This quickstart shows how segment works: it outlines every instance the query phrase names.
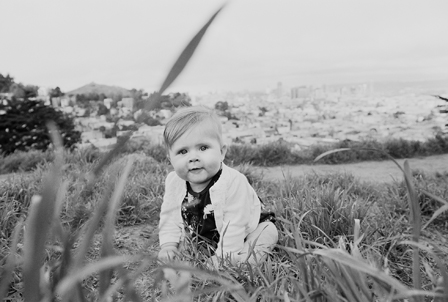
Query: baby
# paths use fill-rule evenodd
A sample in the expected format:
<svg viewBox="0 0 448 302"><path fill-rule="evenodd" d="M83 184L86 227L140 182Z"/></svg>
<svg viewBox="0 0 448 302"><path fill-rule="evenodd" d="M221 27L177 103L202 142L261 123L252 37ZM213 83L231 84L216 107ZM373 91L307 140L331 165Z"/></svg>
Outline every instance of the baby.
<svg viewBox="0 0 448 302"><path fill-rule="evenodd" d="M189 240L211 256L210 260L216 269L221 259L228 259L235 264L246 261L253 264L264 259L278 241L278 234L273 213L261 213L262 205L258 196L244 175L223 163L227 149L222 139L222 129L218 116L211 110L200 106L180 108L167 123L164 132L164 141L169 159L174 169L166 178L164 196L160 214L159 231L160 251L158 255L160 260L172 259L179 251L185 233L189 234L193 240Z"/></svg>

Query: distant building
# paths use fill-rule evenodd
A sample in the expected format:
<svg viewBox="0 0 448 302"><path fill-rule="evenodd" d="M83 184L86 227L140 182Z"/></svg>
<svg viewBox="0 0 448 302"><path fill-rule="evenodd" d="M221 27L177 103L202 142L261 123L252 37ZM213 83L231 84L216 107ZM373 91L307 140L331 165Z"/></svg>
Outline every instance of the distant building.
<svg viewBox="0 0 448 302"><path fill-rule="evenodd" d="M163 144L163 136L164 126L152 126L144 125L140 127L137 131L133 132L132 137L145 137L150 139L151 143L158 144L160 145Z"/></svg>
<svg viewBox="0 0 448 302"><path fill-rule="evenodd" d="M118 105L124 107L128 108L132 110L134 106L134 99L129 97L125 97L127 98L122 98L122 100L118 102Z"/></svg>
<svg viewBox="0 0 448 302"><path fill-rule="evenodd" d="M283 94L283 87L282 82L278 82L276 92L277 97L280 98Z"/></svg>
<svg viewBox="0 0 448 302"><path fill-rule="evenodd" d="M81 133L81 139L83 143L92 141L104 138L104 134L102 132L98 131L86 131Z"/></svg>
<svg viewBox="0 0 448 302"><path fill-rule="evenodd" d="M105 98L103 101L103 102L107 109L111 109L111 105L113 101L113 99L111 98Z"/></svg>
<svg viewBox="0 0 448 302"><path fill-rule="evenodd" d="M61 98L59 97L52 97L51 99L51 103L53 107L58 108L56 107L60 107L61 102Z"/></svg>
<svg viewBox="0 0 448 302"><path fill-rule="evenodd" d="M291 98L294 99L306 99L311 98L312 94L312 90L311 87L305 86L299 86L291 89Z"/></svg>
<svg viewBox="0 0 448 302"><path fill-rule="evenodd" d="M62 107L66 107L70 106L70 99L67 97L63 96L62 98L61 96L60 102L60 106Z"/></svg>

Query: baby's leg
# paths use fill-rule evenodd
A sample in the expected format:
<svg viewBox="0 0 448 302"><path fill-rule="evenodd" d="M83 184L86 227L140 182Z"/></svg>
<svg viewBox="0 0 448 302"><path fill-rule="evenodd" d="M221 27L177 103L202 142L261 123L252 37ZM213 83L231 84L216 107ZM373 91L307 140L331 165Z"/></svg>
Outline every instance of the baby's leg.
<svg viewBox="0 0 448 302"><path fill-rule="evenodd" d="M271 252L278 240L278 231L275 225L271 222L261 222L258 226L254 231L247 236L243 250L241 253L241 259L246 260L249 256L248 262L251 264L264 261L269 253Z"/></svg>

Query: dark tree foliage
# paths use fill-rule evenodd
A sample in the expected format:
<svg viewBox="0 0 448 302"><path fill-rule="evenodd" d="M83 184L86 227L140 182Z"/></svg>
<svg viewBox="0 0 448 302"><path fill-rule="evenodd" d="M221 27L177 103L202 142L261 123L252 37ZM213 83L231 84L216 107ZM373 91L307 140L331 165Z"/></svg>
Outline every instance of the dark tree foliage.
<svg viewBox="0 0 448 302"><path fill-rule="evenodd" d="M98 116L105 115L107 115L109 113L109 109L103 104L102 103L98 103Z"/></svg>
<svg viewBox="0 0 448 302"><path fill-rule="evenodd" d="M139 123L143 123L150 126L156 126L161 125L161 122L158 120L152 117L147 111L143 110L141 114L137 117L136 122Z"/></svg>
<svg viewBox="0 0 448 302"><path fill-rule="evenodd" d="M4 77L1 73L0 76L0 93L10 92L10 87L14 84L14 80L9 74L5 76Z"/></svg>
<svg viewBox="0 0 448 302"><path fill-rule="evenodd" d="M38 95L38 91L39 87L38 86L30 85L24 85L21 83L14 83L9 87L9 92L13 93L13 96L16 98L26 99L35 97Z"/></svg>
<svg viewBox="0 0 448 302"><path fill-rule="evenodd" d="M4 100L0 104L0 110L3 114L0 115L0 153L9 154L17 150L26 151L31 149L46 150L51 142L46 123L51 120L56 123L58 127L63 140L63 143L66 148L73 148L75 144L79 142L82 134L74 129L73 119L67 115L49 106L44 105L43 101L21 100L13 99L11 100Z"/></svg>
<svg viewBox="0 0 448 302"><path fill-rule="evenodd" d="M215 105L215 109L220 111L224 111L223 112L229 109L229 106L227 101L218 101Z"/></svg>
<svg viewBox="0 0 448 302"><path fill-rule="evenodd" d="M64 94L59 87L55 87L57 88L51 89L50 94L49 92L50 97L60 97L64 95Z"/></svg>

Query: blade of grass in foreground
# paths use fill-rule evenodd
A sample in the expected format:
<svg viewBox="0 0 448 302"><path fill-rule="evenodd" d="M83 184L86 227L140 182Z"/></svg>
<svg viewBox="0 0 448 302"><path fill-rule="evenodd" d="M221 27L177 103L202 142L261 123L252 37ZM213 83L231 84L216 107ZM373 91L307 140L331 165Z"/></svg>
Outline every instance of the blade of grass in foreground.
<svg viewBox="0 0 448 302"><path fill-rule="evenodd" d="M113 240L115 224L116 212L119 206L124 190L126 183L127 178L131 170L134 160L130 158L118 182L115 187L108 209L105 219L103 230L103 238L101 250L102 257L111 256L115 254L113 247ZM110 268L101 272L99 276L99 291L100 297L104 294L108 287L110 286L113 275L113 272ZM104 193L108 196L110 194Z"/></svg>
<svg viewBox="0 0 448 302"><path fill-rule="evenodd" d="M436 210L430 219L426 223L422 228L422 230L426 228L429 224L439 216L446 211L448 211L448 201L446 201L443 199L431 193L424 190L419 190L423 193L429 197L443 204L441 205L444 205L437 210Z"/></svg>
<svg viewBox="0 0 448 302"><path fill-rule="evenodd" d="M58 188L60 187L63 157L62 141L54 124L49 122L48 126L52 141L55 148L55 159L47 176L45 177L41 196L33 196L28 218L26 222L26 227L24 239L24 256L23 269L24 291L24 301L35 301L39 299L41 295L40 288L40 279L41 264L45 254L45 246L51 225L49 218L54 217L55 206Z"/></svg>
<svg viewBox="0 0 448 302"><path fill-rule="evenodd" d="M3 267L1 274L2 278L0 281L0 301L4 301L3 299L5 298L12 280L12 276L16 263L16 258L15 254L17 250L17 245L19 241L20 230L22 229L23 225L23 218L17 224L14 229L12 236L11 249L10 247L9 254L6 259L6 262Z"/></svg>
<svg viewBox="0 0 448 302"><path fill-rule="evenodd" d="M204 35L211 24L222 9L224 7L220 7L217 11L192 39L185 48L182 52L179 57L174 64L164 81L157 94L155 99L151 102L147 104L147 110L151 110L157 105L158 99L166 89L170 86L183 70L191 58Z"/></svg>
<svg viewBox="0 0 448 302"><path fill-rule="evenodd" d="M369 265L362 261L358 260L351 256L345 253L340 250L334 249L329 249L325 250L314 250L312 253L315 255L319 255L331 259L354 269L364 273L368 274L372 277L376 278L383 281L395 289L399 292L407 292L408 288L402 284L397 280L380 270Z"/></svg>
<svg viewBox="0 0 448 302"><path fill-rule="evenodd" d="M159 90L155 95L145 106L145 110L149 111L156 108L162 94L174 81L178 77L185 67L194 53L201 40L208 28L222 9L222 6L209 20L193 38L182 52L176 61L168 74ZM123 137L107 155L102 158L94 170L89 176L89 184L87 187L91 186L102 170L127 142L130 138L133 131L129 131L127 135Z"/></svg>
<svg viewBox="0 0 448 302"><path fill-rule="evenodd" d="M420 207L413 184L412 180L412 176L409 164L406 159L404 162L404 175L408 194L407 194L409 203L410 213L410 222L412 225L413 241L418 243L421 231L421 212ZM417 290L421 290L420 262L419 247L414 245L412 248L413 250L413 287ZM420 296L414 298L415 301L422 301L422 297L418 297Z"/></svg>
<svg viewBox="0 0 448 302"><path fill-rule="evenodd" d="M91 263L67 276L57 285L56 290L57 294L63 297L67 297L78 283L95 273L97 273L103 270L123 265L129 262L136 262L141 260L144 256L138 255L133 256L127 255L123 256L111 256L104 258L102 258L95 263Z"/></svg>

